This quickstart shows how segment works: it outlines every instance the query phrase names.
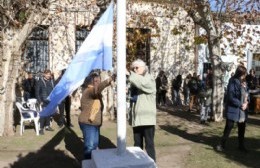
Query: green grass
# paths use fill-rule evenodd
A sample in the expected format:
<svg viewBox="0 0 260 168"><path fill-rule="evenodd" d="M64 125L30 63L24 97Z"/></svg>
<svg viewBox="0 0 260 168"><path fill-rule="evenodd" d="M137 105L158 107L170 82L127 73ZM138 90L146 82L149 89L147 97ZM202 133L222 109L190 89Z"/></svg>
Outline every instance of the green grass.
<svg viewBox="0 0 260 168"><path fill-rule="evenodd" d="M170 112L166 115L159 116L164 118L160 121L169 120L166 125L159 123L156 127L155 138L155 142L157 157L157 162L160 167L167 167L168 162L176 162L176 159L183 164L181 167L190 168L221 168L260 167L260 115L256 115L250 116L245 135L246 147L250 150L247 154L239 152L237 149L238 142L237 137L237 127L234 128L228 141L226 151L221 153L215 151L213 147L218 144L224 128L225 121L219 123L211 122L209 126L201 126L196 115L180 112ZM82 158L83 143L82 142L82 134L77 123L77 116L75 115L71 118L74 125L72 129L65 128L60 129L55 122L53 122L54 132L45 132L45 136L36 136L33 128L27 127L23 135L19 136L19 125L15 136L9 137L0 137L0 168L1 162L10 162L13 166L10 167L28 166L28 162L37 167L51 167L53 163L60 165L74 167L80 167L80 161ZM116 122L106 121L101 128L101 134L102 148L108 148L117 146L117 135ZM127 131L126 142L127 146L133 146L132 128L127 124ZM167 157L169 158L167 162L161 159ZM180 152L180 158L174 158L173 156L177 156Z"/></svg>

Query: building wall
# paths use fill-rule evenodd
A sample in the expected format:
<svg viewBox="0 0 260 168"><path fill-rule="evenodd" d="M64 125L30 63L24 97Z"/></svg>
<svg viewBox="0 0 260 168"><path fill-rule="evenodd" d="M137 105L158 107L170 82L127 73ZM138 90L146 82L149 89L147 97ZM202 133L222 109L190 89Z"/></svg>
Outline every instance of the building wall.
<svg viewBox="0 0 260 168"><path fill-rule="evenodd" d="M231 72L235 72L237 65L242 62L247 67L248 71L252 68L256 69L260 69L260 61L253 60L253 54L260 53L260 25L241 25L237 27L229 23L227 23L222 27L226 30L223 33L223 38L221 39L221 43L220 47L222 51L221 57L223 62L226 62L230 67L229 71L226 72L224 76L224 80L227 84L228 79L230 78ZM208 57L207 44L200 44L198 52L199 58L198 56L199 66L197 73L202 74L203 70L203 62L210 62ZM200 34L205 34L205 31L202 29L200 29ZM260 71L256 71L256 76L260 76Z"/></svg>
<svg viewBox="0 0 260 168"><path fill-rule="evenodd" d="M151 29L152 34L151 41L151 72L155 77L160 70L164 70L170 79L171 79L179 74L186 74L194 70L194 65L191 63L194 58L194 48L186 49L192 45L194 36L194 25L191 18L186 18L186 12L181 9L177 12L175 6L167 4L167 5L152 3L138 3L130 4L130 2L127 6L127 27L136 28L146 28ZM187 26L188 31L177 35L173 35L172 30L179 27L181 25Z"/></svg>
<svg viewBox="0 0 260 168"><path fill-rule="evenodd" d="M150 69L155 78L160 70L164 70L168 76L169 84L172 79L179 74L185 74L194 72L194 65L191 63L194 58L194 49L191 47L193 42L194 32L194 25L191 19L186 17L186 12L180 9L178 12L174 6L167 4L145 3L128 3L126 12L127 16L127 28L143 28L150 29L152 33L151 38L151 48ZM90 26L95 17L99 11L99 8L95 5L94 1L90 1L82 3L79 1L66 1L62 0L58 3L53 4L50 8L50 17L43 23L49 26L49 45L50 69L53 71L56 78L58 77L60 71L68 66L75 53L75 36L76 26ZM185 25L189 31L176 35L172 35L172 29L180 25ZM73 108L79 108L80 91L76 94ZM114 17L116 22L116 11L114 11ZM169 91L168 97L171 96ZM116 58L116 52L114 56Z"/></svg>

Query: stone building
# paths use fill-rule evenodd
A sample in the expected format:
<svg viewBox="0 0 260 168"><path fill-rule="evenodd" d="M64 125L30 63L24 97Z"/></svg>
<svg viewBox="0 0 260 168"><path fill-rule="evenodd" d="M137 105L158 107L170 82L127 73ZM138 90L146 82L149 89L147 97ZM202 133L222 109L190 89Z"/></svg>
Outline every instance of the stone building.
<svg viewBox="0 0 260 168"><path fill-rule="evenodd" d="M160 70L165 70L169 82L180 73L184 76L195 71L201 75L209 63L206 45L201 45L196 49L194 44L195 30L195 26L191 18L189 18L184 10L171 4L140 2L127 2L127 46L134 45L134 51L127 47L127 61L134 60L137 56L147 62L151 73L155 78ZM24 71L30 71L38 75L47 68L51 70L54 74L56 79L59 75L60 71L68 66L68 65L80 46L87 36L93 23L93 21L99 13L100 9L96 4L96 0L87 0L89 1L79 0L75 1L69 0L60 0L54 2L49 9L49 17L44 21L40 27L36 29L27 40L25 54L22 56ZM259 53L259 43L255 40L253 45L253 49L249 50L249 46L242 52L246 54L242 57L246 61L254 58L253 54ZM80 99L80 90L74 95L73 104L73 108L78 110ZM235 59L238 63L237 55L233 55L229 52L225 51L226 58ZM226 46L236 42L229 42L226 45L227 40L223 39L222 48L228 50ZM135 37L136 34L141 35L145 38L138 41ZM114 65L116 61L116 46L114 45ZM116 5L114 8L114 20L116 24ZM114 32L114 44L116 43L116 36ZM185 29L186 31L179 33L180 29ZM254 37L259 39L259 34ZM254 67L257 62L253 62ZM256 27L259 32L259 27ZM114 31L116 28L114 24ZM170 91L168 97L170 97Z"/></svg>
<svg viewBox="0 0 260 168"><path fill-rule="evenodd" d="M247 68L247 70L254 69L256 72L257 79L260 77L260 26L256 24L243 24L237 27L230 23L226 23L223 27L225 30L225 34L222 39L220 47L222 51L221 56L222 61L226 64L227 71L223 75L225 85L227 85L228 80L232 72L234 72L238 64L243 63ZM205 73L210 64L210 62L207 44L200 44L198 52L198 66L197 73L203 75L201 74ZM200 28L200 34L204 34L206 32ZM237 37L237 33L241 33L238 35ZM233 30L236 29L236 31Z"/></svg>
<svg viewBox="0 0 260 168"><path fill-rule="evenodd" d="M131 52L127 48L127 57L133 59L138 55L142 59L147 62L151 72L155 77L160 70L164 70L170 80L175 76L179 74L186 74L194 70L194 50L193 45L194 29L194 25L191 18L186 17L185 11L181 9L177 10L175 6L167 4L149 3L138 3L135 2L127 4L127 34L128 43L131 43L131 36L138 32L145 36L145 41L134 42L136 46L135 51ZM99 8L93 0L85 2L81 1L61 1L53 3L49 9L49 17L44 21L40 27L36 28L27 41L25 53L22 56L24 71L30 71L38 75L46 69L50 69L54 73L54 77L57 78L61 70L67 67L73 57L89 32L92 23L99 12ZM73 108L77 109L79 105L80 91L74 95ZM173 31L181 26L186 27L189 31L179 34L174 34ZM116 11L114 11L114 19L116 23ZM114 51L114 61L116 61L116 54ZM114 34L114 45L117 37ZM114 29L116 28L116 24L114 24ZM116 6L113 8L116 10Z"/></svg>

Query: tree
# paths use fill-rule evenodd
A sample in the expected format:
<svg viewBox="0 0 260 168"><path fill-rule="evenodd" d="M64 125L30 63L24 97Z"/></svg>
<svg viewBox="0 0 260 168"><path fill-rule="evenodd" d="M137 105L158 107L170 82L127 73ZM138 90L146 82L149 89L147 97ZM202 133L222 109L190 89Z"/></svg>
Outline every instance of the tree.
<svg viewBox="0 0 260 168"><path fill-rule="evenodd" d="M15 90L18 86L18 81L19 73L22 68L21 59L25 46L25 42L33 30L47 20L51 20L52 14L54 15L63 11L66 11L66 7L59 7L60 2L64 2L66 4L71 4L74 2L71 0L66 1L62 0L0 0L0 11L1 15L0 20L0 52L1 56L0 65L0 136L9 136L14 134L13 125L13 109L15 98ZM93 21L91 28L96 22L105 9L110 0L98 0L94 3L101 9L97 16ZM49 7L54 4L56 5L55 11L50 12ZM85 5L90 5L87 1ZM89 3L93 3L92 1Z"/></svg>
<svg viewBox="0 0 260 168"><path fill-rule="evenodd" d="M15 85L17 81L18 73L19 69L21 68L20 64L21 60L21 54L23 49L23 45L26 39L33 29L38 25L45 19L48 14L47 10L49 1L45 0L0 0L0 11L1 15L0 22L0 52L1 56L0 67L0 87L1 91L0 96L0 136L4 136L13 135L13 103L15 99Z"/></svg>
<svg viewBox="0 0 260 168"><path fill-rule="evenodd" d="M224 50L225 46L221 48L221 43L223 38L227 38L229 41L233 41L230 39L235 39L241 35L244 31L249 31L255 35L259 36L260 32L252 30L245 30L245 27L242 27L241 24L250 23L259 23L260 8L259 1L255 0L249 1L251 0L138 0L141 1L153 2L162 3L169 3L175 5L177 5L182 8L187 12L187 17L191 17L195 25L205 30L206 34L196 36L194 39L195 46L202 43L207 43L209 52L209 56L212 64L213 70L213 81L214 79L213 88L213 109L214 117L215 121L221 121L223 118L223 105L224 89L223 74L226 69L226 65L221 61L221 55L225 55ZM242 44L231 44L233 54L242 57L246 56L242 51L248 43L250 45L252 39L249 35L248 37L244 39ZM187 31L183 25L178 25L180 26L175 28L171 31L174 35L178 35L182 33ZM176 12L176 10L172 10L173 16ZM231 26L226 24L230 22Z"/></svg>
<svg viewBox="0 0 260 168"><path fill-rule="evenodd" d="M228 22L232 24L235 28L233 30L241 31L241 24L249 21L252 22L256 21L257 18L259 18L259 1L237 0L236 1L230 0L221 0L223 1L215 0L189 0L187 1L180 1L179 4L181 6L186 10L188 14L193 20L195 24L203 28L206 32L205 36L207 40L208 47L210 59L213 67L213 105L213 112L215 121L221 121L223 116L223 99L224 95L223 82L223 73L225 70L225 68L220 56L221 56L223 50L221 50L220 45L221 40L225 33L225 29L223 25ZM239 36L239 33L234 33L234 35ZM240 56L244 56L242 53Z"/></svg>

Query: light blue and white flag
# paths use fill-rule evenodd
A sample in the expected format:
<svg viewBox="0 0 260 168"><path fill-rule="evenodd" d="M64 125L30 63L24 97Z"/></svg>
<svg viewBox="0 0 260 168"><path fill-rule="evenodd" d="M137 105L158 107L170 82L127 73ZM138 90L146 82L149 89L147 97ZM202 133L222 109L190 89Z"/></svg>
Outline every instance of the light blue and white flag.
<svg viewBox="0 0 260 168"><path fill-rule="evenodd" d="M91 70L95 69L112 70L112 50L113 28L113 5L112 1L107 9L93 28L85 40L76 54L72 61L67 68L61 79L50 94L48 98L50 102L47 107L40 112L40 116L49 116L53 114L58 105L61 101L75 90L82 85L86 77L87 77Z"/></svg>

